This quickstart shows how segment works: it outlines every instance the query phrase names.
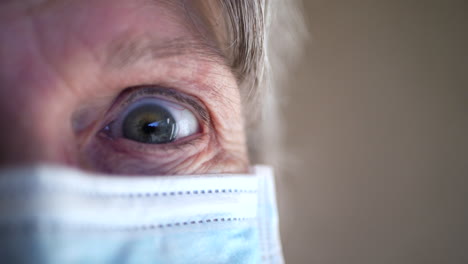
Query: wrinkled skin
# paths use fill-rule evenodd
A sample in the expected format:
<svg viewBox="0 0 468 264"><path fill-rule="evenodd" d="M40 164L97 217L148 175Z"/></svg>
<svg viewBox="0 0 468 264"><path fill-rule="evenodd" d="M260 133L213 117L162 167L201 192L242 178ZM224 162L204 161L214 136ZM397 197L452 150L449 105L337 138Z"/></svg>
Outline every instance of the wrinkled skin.
<svg viewBox="0 0 468 264"><path fill-rule="evenodd" d="M81 168L87 170L118 174L139 174L154 175L246 172L248 165L240 98L235 76L224 60L222 49L211 32L217 32L202 21L205 15L195 11L199 9L181 5L173 1L139 0L74 0L34 1L17 0L0 2L0 142L0 163L1 167L45 163L57 164ZM191 136L165 144L146 144L119 137L109 137L103 131L110 122L119 116L125 107L124 103L133 92L126 88L140 86L169 88L182 96L189 97L199 104L199 109L173 98L160 97L191 110L199 121L199 131ZM208 115L204 120L200 115L204 112Z"/></svg>

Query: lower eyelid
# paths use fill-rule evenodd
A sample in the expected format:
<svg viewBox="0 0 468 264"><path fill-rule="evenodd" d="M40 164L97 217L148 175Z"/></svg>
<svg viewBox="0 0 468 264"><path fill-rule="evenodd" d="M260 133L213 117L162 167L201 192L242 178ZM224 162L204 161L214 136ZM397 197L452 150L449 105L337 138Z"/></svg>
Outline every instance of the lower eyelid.
<svg viewBox="0 0 468 264"><path fill-rule="evenodd" d="M190 151L186 148L194 147L197 151L201 151L209 145L211 140L211 135L198 133L166 144L153 145L149 144L143 144L123 138L111 139L104 135L97 136L98 141L94 148L98 148L102 151L110 151L115 155L121 157L126 156L123 158L136 158L140 157L147 159L164 159L169 158L174 155L180 154L187 155Z"/></svg>

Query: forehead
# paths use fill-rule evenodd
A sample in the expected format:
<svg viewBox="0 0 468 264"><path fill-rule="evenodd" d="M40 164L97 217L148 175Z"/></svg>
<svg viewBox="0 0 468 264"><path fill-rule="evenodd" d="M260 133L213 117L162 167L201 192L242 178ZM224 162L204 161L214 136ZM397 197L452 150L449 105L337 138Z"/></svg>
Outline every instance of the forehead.
<svg viewBox="0 0 468 264"><path fill-rule="evenodd" d="M99 50L98 54L102 56L103 44L108 48L120 49L124 46L138 46L141 42L150 39L153 46L165 43L174 43L174 40L179 40L179 45L183 42L217 47L213 32L205 21L206 12L201 12L202 9L197 7L196 1L134 0L50 0L46 1L32 0L28 1L3 2L0 6L0 20L3 20L2 24L10 24L6 27L30 38L26 42L35 42L39 41L41 45L52 49L54 53L69 56L73 51L77 51L76 46L80 45ZM34 33L35 37L27 36L28 32Z"/></svg>
<svg viewBox="0 0 468 264"><path fill-rule="evenodd" d="M106 66L119 67L140 63L146 59L145 66L149 66L148 58L155 64L161 57L187 55L195 61L199 58L212 60L225 65L225 59L216 42L216 37L206 22L207 11L194 1L132 0L51 0L47 1L17 1L0 3L0 22L2 46L0 52L7 55L9 65L31 65L21 71L30 73L29 78L22 80L34 82L37 78L44 82L49 74L26 69L38 69L33 64L46 59L48 65L60 65L58 70L64 75L76 75L76 68L83 64L88 72L94 70L107 70ZM9 78L20 71L10 67L10 72L2 72Z"/></svg>
<svg viewBox="0 0 468 264"><path fill-rule="evenodd" d="M48 1L13 1L0 3L0 56L0 80L8 87L21 87L21 89L7 89L0 93L21 93L26 89L43 94L52 94L56 96L70 91L83 97L96 94L109 96L119 89L140 84L156 83L170 87L179 87L188 93L196 93L200 90L206 90L207 97L222 90L222 98L228 101L237 100L238 91L234 74L222 54L207 24L201 8L192 5L195 1L120 0L50 0Z"/></svg>

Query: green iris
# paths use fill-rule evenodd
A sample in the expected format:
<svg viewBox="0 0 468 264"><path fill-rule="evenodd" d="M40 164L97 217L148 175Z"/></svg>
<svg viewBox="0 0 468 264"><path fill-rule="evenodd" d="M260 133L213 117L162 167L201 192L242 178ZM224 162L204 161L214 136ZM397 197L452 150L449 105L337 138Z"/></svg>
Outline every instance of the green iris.
<svg viewBox="0 0 468 264"><path fill-rule="evenodd" d="M176 122L170 112L160 105L152 104L144 104L135 108L128 113L123 122L122 127L123 136L128 139L143 143L152 144L159 144L168 143L174 140L176 135Z"/></svg>

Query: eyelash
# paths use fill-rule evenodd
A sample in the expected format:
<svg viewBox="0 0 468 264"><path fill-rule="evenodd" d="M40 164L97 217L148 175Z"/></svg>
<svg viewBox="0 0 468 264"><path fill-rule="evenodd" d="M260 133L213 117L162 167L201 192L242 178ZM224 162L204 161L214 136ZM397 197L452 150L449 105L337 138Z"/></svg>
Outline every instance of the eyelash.
<svg viewBox="0 0 468 264"><path fill-rule="evenodd" d="M211 125L209 113L201 101L194 97L183 93L172 88L167 88L154 85L145 85L143 86L137 86L128 88L121 92L119 96L115 99L106 115L107 115L103 126L100 131L100 134L107 138L114 139L108 132L109 126L119 118L118 116L127 110L131 105L139 100L151 97L180 105L190 110L196 118L200 126L200 131L196 134L185 137L166 144L162 144L157 146L146 146L150 148L158 148L163 150L169 147L180 148L186 145L196 144L199 139L201 134L207 134L211 129ZM143 144L145 143L132 142L135 144Z"/></svg>

